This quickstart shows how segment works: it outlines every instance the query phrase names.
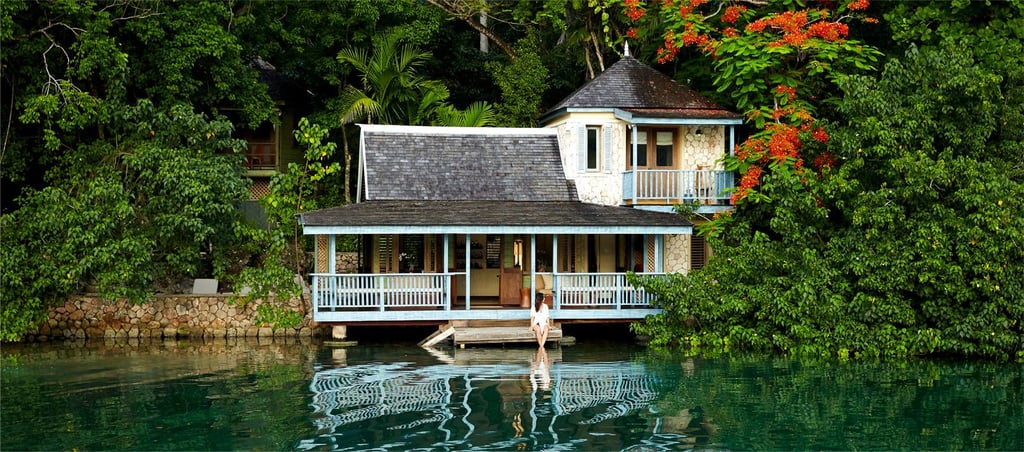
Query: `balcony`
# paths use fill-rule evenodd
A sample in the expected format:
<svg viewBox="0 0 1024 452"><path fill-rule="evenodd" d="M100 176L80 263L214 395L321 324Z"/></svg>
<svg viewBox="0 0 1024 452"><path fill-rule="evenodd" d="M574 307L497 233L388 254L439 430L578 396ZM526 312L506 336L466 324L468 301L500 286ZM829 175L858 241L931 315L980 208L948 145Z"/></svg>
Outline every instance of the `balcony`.
<svg viewBox="0 0 1024 452"><path fill-rule="evenodd" d="M247 169L251 171L271 171L277 169L277 147L275 142L265 142L249 141L246 155L247 159Z"/></svg>
<svg viewBox="0 0 1024 452"><path fill-rule="evenodd" d="M708 211L722 210L729 207L730 191L734 186L734 175L731 171L713 170L657 170L641 169L623 173L623 199L627 205L666 205L698 203L703 207L708 206Z"/></svg>

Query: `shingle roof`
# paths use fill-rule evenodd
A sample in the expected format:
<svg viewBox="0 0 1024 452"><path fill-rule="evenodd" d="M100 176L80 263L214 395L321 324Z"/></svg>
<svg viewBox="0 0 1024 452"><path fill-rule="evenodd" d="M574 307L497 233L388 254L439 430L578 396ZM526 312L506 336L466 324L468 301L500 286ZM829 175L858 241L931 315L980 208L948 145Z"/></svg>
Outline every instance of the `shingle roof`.
<svg viewBox="0 0 1024 452"><path fill-rule="evenodd" d="M655 110L663 110L658 115L665 116L691 118L736 118L741 116L725 109L700 94L652 68L627 55L567 97L543 116L548 117L561 110L569 108L607 108L634 109L654 115Z"/></svg>
<svg viewBox="0 0 1024 452"><path fill-rule="evenodd" d="M362 125L362 133L365 174L365 200L495 200L518 201L568 201L576 199L565 178L561 163L557 137L552 129L475 128Z"/></svg>
<svg viewBox="0 0 1024 452"><path fill-rule="evenodd" d="M308 212L300 214L300 222L305 227L326 226L349 227L383 227L396 226L411 227L504 226L530 228L525 230L554 226L586 228L629 227L685 227L693 224L684 217L677 214L648 211L618 206L608 206L572 201L545 202L489 201L369 201Z"/></svg>

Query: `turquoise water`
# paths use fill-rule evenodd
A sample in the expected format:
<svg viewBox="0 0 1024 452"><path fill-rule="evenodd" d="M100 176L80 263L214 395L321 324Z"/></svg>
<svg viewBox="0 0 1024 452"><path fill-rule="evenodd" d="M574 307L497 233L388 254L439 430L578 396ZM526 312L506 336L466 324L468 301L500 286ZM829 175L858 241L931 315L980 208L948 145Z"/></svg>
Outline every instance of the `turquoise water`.
<svg viewBox="0 0 1024 452"><path fill-rule="evenodd" d="M364 344L353 347L331 347L315 341L278 341L268 343L251 341L36 344L3 346L0 403L0 450L673 450L690 449L747 450L1024 450L1024 366L1017 363L917 361L812 361L750 356L699 358L653 353L630 344L610 343L549 346L545 356L532 347L426 350L409 344Z"/></svg>

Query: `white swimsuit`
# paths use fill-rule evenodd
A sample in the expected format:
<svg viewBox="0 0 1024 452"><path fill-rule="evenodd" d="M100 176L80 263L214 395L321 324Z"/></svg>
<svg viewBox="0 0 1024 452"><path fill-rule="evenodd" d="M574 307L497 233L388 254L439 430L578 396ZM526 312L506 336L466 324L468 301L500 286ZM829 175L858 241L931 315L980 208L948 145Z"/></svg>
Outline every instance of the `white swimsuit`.
<svg viewBox="0 0 1024 452"><path fill-rule="evenodd" d="M548 319L549 315L547 306L546 305L542 305L541 309L534 314L534 324L543 327L547 327Z"/></svg>

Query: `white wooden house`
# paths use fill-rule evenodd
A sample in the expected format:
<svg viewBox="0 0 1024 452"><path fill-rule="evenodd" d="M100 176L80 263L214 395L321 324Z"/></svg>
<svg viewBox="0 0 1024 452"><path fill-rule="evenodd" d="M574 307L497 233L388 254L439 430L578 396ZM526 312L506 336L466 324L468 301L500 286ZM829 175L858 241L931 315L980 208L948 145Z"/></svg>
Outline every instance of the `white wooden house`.
<svg viewBox="0 0 1024 452"><path fill-rule="evenodd" d="M529 318L526 306L537 291L548 295L553 318L559 321L633 321L657 312L647 294L626 284L627 271L651 274L689 271L707 256L702 242L693 238L693 223L671 211L672 204L697 202L704 213L727 208L732 174L722 170L718 159L732 147L741 118L627 55L543 116L540 128L462 128L361 125L357 203L300 214L304 234L317 236L317 267L312 277L313 318L318 322L345 324L373 322L404 323L440 323L456 320ZM335 260L338 236L357 235L361 242L359 272L339 274Z"/></svg>

